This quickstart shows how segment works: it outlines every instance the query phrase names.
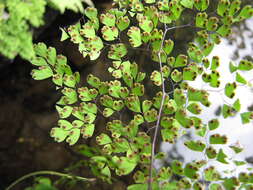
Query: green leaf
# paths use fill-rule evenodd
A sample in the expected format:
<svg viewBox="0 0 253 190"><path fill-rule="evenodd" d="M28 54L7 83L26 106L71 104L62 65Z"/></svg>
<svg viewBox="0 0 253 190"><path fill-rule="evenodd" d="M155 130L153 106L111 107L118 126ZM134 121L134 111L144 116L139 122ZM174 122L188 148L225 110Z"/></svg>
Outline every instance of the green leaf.
<svg viewBox="0 0 253 190"><path fill-rule="evenodd" d="M187 51L188 54L191 59L196 62L199 63L201 62L204 55L203 54L203 53L198 46L193 43L189 43L189 47Z"/></svg>
<svg viewBox="0 0 253 190"><path fill-rule="evenodd" d="M241 118L243 124L249 123L251 119L252 121L253 117L253 112L245 112L240 114Z"/></svg>
<svg viewBox="0 0 253 190"><path fill-rule="evenodd" d="M185 146L190 149L194 151L202 152L205 148L205 144L203 142L199 141L188 141L184 143Z"/></svg>
<svg viewBox="0 0 253 190"><path fill-rule="evenodd" d="M242 10L240 12L238 16L237 16L239 20L246 19L247 19L253 16L253 10L252 6L248 5L247 5L245 6L244 6Z"/></svg>
<svg viewBox="0 0 253 190"><path fill-rule="evenodd" d="M210 147L206 148L206 152L205 153L209 159L213 159L216 158L217 154L217 152L212 146L208 146Z"/></svg>
<svg viewBox="0 0 253 190"><path fill-rule="evenodd" d="M249 70L253 69L253 63L249 61L245 60L241 60L238 66L238 70L245 71L251 71Z"/></svg>
<svg viewBox="0 0 253 190"><path fill-rule="evenodd" d="M174 69L171 74L171 77L174 82L179 82L183 79L183 75L182 72L178 71L180 70Z"/></svg>
<svg viewBox="0 0 253 190"><path fill-rule="evenodd" d="M79 120L75 120L72 122L72 126L75 128L79 128L83 127L84 122Z"/></svg>
<svg viewBox="0 0 253 190"><path fill-rule="evenodd" d="M219 126L219 120L217 119L213 119L208 122L209 130L214 130L218 128Z"/></svg>
<svg viewBox="0 0 253 190"><path fill-rule="evenodd" d="M240 182L247 183L249 179L249 175L247 173L241 172L240 174L239 172L239 177L238 178Z"/></svg>
<svg viewBox="0 0 253 190"><path fill-rule="evenodd" d="M196 26L202 28L204 27L206 22L207 22L207 17L208 17L206 13L204 12L202 13L198 13L196 16L196 17L195 21L196 19L195 24Z"/></svg>
<svg viewBox="0 0 253 190"><path fill-rule="evenodd" d="M136 112L141 112L140 103L138 96L134 95L130 95L130 96L126 98L125 103L126 105L131 111Z"/></svg>
<svg viewBox="0 0 253 190"><path fill-rule="evenodd" d="M233 83L227 83L225 87L225 95L230 98L233 98L235 95L235 91L237 86L235 82Z"/></svg>
<svg viewBox="0 0 253 190"><path fill-rule="evenodd" d="M93 124L87 124L82 128L81 133L82 134L84 138L88 138L92 136L94 132L95 125Z"/></svg>
<svg viewBox="0 0 253 190"><path fill-rule="evenodd" d="M108 144L112 142L111 139L107 134L104 133L100 134L100 135L96 137L96 140L99 145L104 145Z"/></svg>
<svg viewBox="0 0 253 190"><path fill-rule="evenodd" d="M45 59L41 57L37 57L31 60L31 64L35 65L36 66L47 66L47 63Z"/></svg>
<svg viewBox="0 0 253 190"><path fill-rule="evenodd" d="M110 49L108 53L108 58L115 60L121 60L121 58L125 56L127 54L127 50L126 46L122 43L117 43L119 44L114 44L110 46Z"/></svg>
<svg viewBox="0 0 253 190"><path fill-rule="evenodd" d="M98 91L95 89L89 89L86 87L80 87L82 88L78 88L79 98L83 101L89 101L95 99L98 94Z"/></svg>
<svg viewBox="0 0 253 190"><path fill-rule="evenodd" d="M237 66L235 66L233 62L230 62L229 65L230 72L232 73L236 71L237 71Z"/></svg>
<svg viewBox="0 0 253 190"><path fill-rule="evenodd" d="M228 37L231 33L232 31L230 25L223 25L218 28L217 33L221 35L223 37Z"/></svg>
<svg viewBox="0 0 253 190"><path fill-rule="evenodd" d="M99 88L101 84L101 82L99 78L91 74L90 73L87 77L87 83L93 87L95 88Z"/></svg>
<svg viewBox="0 0 253 190"><path fill-rule="evenodd" d="M188 57L186 55L180 54L179 54L176 59L175 63L174 63L173 67L183 67L187 65L187 63Z"/></svg>
<svg viewBox="0 0 253 190"><path fill-rule="evenodd" d="M151 81L153 81L153 83L157 86L161 86L162 84L162 80L161 73L158 71L153 71L150 77Z"/></svg>
<svg viewBox="0 0 253 190"><path fill-rule="evenodd" d="M243 84L247 84L247 82L245 78L243 77L237 72L236 75L236 81Z"/></svg>
<svg viewBox="0 0 253 190"><path fill-rule="evenodd" d="M116 174L120 176L122 175L126 175L132 172L136 166L138 164L134 161L129 159L130 158L124 157L119 157L121 158L117 158L115 162L117 165Z"/></svg>
<svg viewBox="0 0 253 190"><path fill-rule="evenodd" d="M84 12L87 17L92 20L92 19L97 18L97 9L92 7L87 7Z"/></svg>
<svg viewBox="0 0 253 190"><path fill-rule="evenodd" d="M69 132L64 130L64 129L57 127L55 127L51 129L50 136L53 137L54 137L55 141L59 142L63 142L68 135Z"/></svg>
<svg viewBox="0 0 253 190"><path fill-rule="evenodd" d="M103 116L106 117L110 117L114 112L114 110L110 108L105 108L103 111Z"/></svg>
<svg viewBox="0 0 253 190"><path fill-rule="evenodd" d="M119 32L117 28L114 26L110 27L108 26L103 26L103 28L101 30L103 39L107 41L111 41L115 40L118 36Z"/></svg>
<svg viewBox="0 0 253 190"><path fill-rule="evenodd" d="M186 8L192 9L194 4L194 0L182 0L180 1L181 5L182 5Z"/></svg>
<svg viewBox="0 0 253 190"><path fill-rule="evenodd" d="M164 42L163 49L168 56L172 51L174 47L174 43L170 38L169 40L165 40Z"/></svg>
<svg viewBox="0 0 253 190"><path fill-rule="evenodd" d="M56 109L59 114L60 118L66 118L70 116L72 112L73 108L70 106L64 106L63 108L59 106L56 105Z"/></svg>
<svg viewBox="0 0 253 190"><path fill-rule="evenodd" d="M173 160L171 164L171 166L173 173L180 175L182 175L184 171L182 166L183 166L182 162L181 162L177 160Z"/></svg>
<svg viewBox="0 0 253 190"><path fill-rule="evenodd" d="M224 150L220 149L217 155L217 159L216 157L217 161L218 161L224 164L228 164L227 159L226 161L227 155L222 151Z"/></svg>
<svg viewBox="0 0 253 190"><path fill-rule="evenodd" d="M70 38L70 37L66 31L62 28L59 29L62 31L62 32L60 41L64 41L69 38Z"/></svg>
<svg viewBox="0 0 253 190"><path fill-rule="evenodd" d="M241 2L240 0L235 0L231 2L229 12L228 12L230 16L232 16L237 12L240 10L240 6Z"/></svg>
<svg viewBox="0 0 253 190"><path fill-rule="evenodd" d="M116 19L115 15L108 13L104 13L106 14L101 14L100 17L101 24L102 23L105 25L110 27L115 26Z"/></svg>
<svg viewBox="0 0 253 190"><path fill-rule="evenodd" d="M244 161L239 161L235 160L233 161L236 166L240 166L245 165L248 163Z"/></svg>
<svg viewBox="0 0 253 190"><path fill-rule="evenodd" d="M202 110L199 104L197 103L191 103L187 108L187 110L194 114L198 115L199 113L200 115Z"/></svg>
<svg viewBox="0 0 253 190"><path fill-rule="evenodd" d="M49 66L40 66L39 69L33 69L31 73L31 74L33 78L33 79L38 80L43 80L48 78L52 76L53 74L53 72Z"/></svg>
<svg viewBox="0 0 253 190"><path fill-rule="evenodd" d="M67 143L68 141L69 145L73 145L77 142L79 138L81 133L80 134L80 129L74 128L69 132L69 135L67 139L66 140Z"/></svg>
<svg viewBox="0 0 253 190"><path fill-rule="evenodd" d="M198 167L194 166L196 165L192 163L188 163L188 165L187 163L184 169L184 175L189 178L194 179L195 179L195 180L199 178L199 174L197 173L198 171Z"/></svg>
<svg viewBox="0 0 253 190"><path fill-rule="evenodd" d="M66 85L68 87L74 88L75 87L77 82L75 76L73 75L69 75L65 74L63 78L63 82L65 86Z"/></svg>
<svg viewBox="0 0 253 190"><path fill-rule="evenodd" d="M233 103L233 107L238 113L240 111L241 107L240 100L238 99Z"/></svg>
<svg viewBox="0 0 253 190"><path fill-rule="evenodd" d="M170 179L172 175L172 171L170 167L163 167L159 170L158 174L159 178L158 176L158 180L162 180L160 181L165 180L169 180Z"/></svg>
<svg viewBox="0 0 253 190"><path fill-rule="evenodd" d="M201 127L201 128L197 130L195 134L201 137L204 137L206 135L207 131L207 127L203 126L205 127ZM194 121L194 123L195 123L195 122ZM196 126L195 125L195 127L196 127Z"/></svg>
<svg viewBox="0 0 253 190"><path fill-rule="evenodd" d="M224 104L222 108L222 114L224 118L226 118L230 116L233 116L234 114L234 109L231 107L225 104Z"/></svg>
<svg viewBox="0 0 253 190"><path fill-rule="evenodd" d="M204 177L206 181L219 181L221 177L217 170L212 166L209 167L204 170Z"/></svg>
<svg viewBox="0 0 253 190"><path fill-rule="evenodd" d="M141 38L141 33L139 28L134 26L133 26L128 30L127 34L130 38L129 41L131 45L131 46L135 47L139 47L142 43Z"/></svg>
<svg viewBox="0 0 253 190"><path fill-rule="evenodd" d="M197 77L197 72L195 71L190 67L185 67L183 70L183 80L194 81Z"/></svg>
<svg viewBox="0 0 253 190"><path fill-rule="evenodd" d="M173 143L174 143L176 138L179 134L179 132L177 131L173 131L169 129L162 129L161 132L162 138L164 142L168 142L172 144Z"/></svg>
<svg viewBox="0 0 253 190"><path fill-rule="evenodd" d="M219 20L217 17L210 17L208 20L207 24L206 25L207 30L211 31L215 31L217 29Z"/></svg>
<svg viewBox="0 0 253 190"><path fill-rule="evenodd" d="M174 91L173 96L174 94L174 100L179 107L181 107L186 104L186 97L183 90L182 90L178 88L177 87ZM177 110L177 106L175 105L170 105L171 108L171 106L175 108L174 109L175 111L173 113ZM170 104L174 102L170 102L173 100L169 100L168 104L169 103Z"/></svg>
<svg viewBox="0 0 253 190"><path fill-rule="evenodd" d="M203 11L207 9L209 5L209 0L197 0L199 1L194 1L194 5L196 8L197 9L200 11Z"/></svg>
<svg viewBox="0 0 253 190"><path fill-rule="evenodd" d="M220 134L214 134L210 136L209 139L210 144L226 144L227 142L227 137L223 135L222 137Z"/></svg>
<svg viewBox="0 0 253 190"><path fill-rule="evenodd" d="M142 103L142 109L143 113L148 111L151 107L153 103L151 102L153 101L148 100L144 100Z"/></svg>
<svg viewBox="0 0 253 190"><path fill-rule="evenodd" d="M214 56L212 59L211 67L211 71L212 69L213 71L217 69L220 65L220 58L218 56Z"/></svg>
<svg viewBox="0 0 253 190"><path fill-rule="evenodd" d="M157 118L158 114L156 109L152 109L146 112L144 112L144 117L147 122L153 122L157 120Z"/></svg>
<svg viewBox="0 0 253 190"><path fill-rule="evenodd" d="M240 185L240 184L237 178L236 177L233 177L229 178L225 178L223 183L222 183L226 190L231 190L236 189L236 187Z"/></svg>
<svg viewBox="0 0 253 190"><path fill-rule="evenodd" d="M129 20L128 16L122 16L118 18L116 22L116 24L119 30L122 31L128 28L129 24L130 24L130 20Z"/></svg>
<svg viewBox="0 0 253 190"><path fill-rule="evenodd" d="M175 118L183 127L188 128L193 127L194 125L194 120L188 117L187 118L186 112L185 110L181 108L182 109L179 109L176 111Z"/></svg>
<svg viewBox="0 0 253 190"><path fill-rule="evenodd" d="M196 190L202 190L204 187L204 185L199 182L195 182L193 185L193 189Z"/></svg>
<svg viewBox="0 0 253 190"><path fill-rule="evenodd" d="M243 151L243 150L242 146L241 148L239 144L234 144L236 145L230 145L229 147L237 154Z"/></svg>
<svg viewBox="0 0 253 190"><path fill-rule="evenodd" d="M82 29L80 29L80 34L85 37L88 38L93 38L97 35L96 34L95 30L91 22L89 22L85 23L82 27Z"/></svg>
<svg viewBox="0 0 253 190"><path fill-rule="evenodd" d="M230 5L230 1L228 0L220 0L218 6L217 11L218 15L223 16L225 16L225 12L227 11Z"/></svg>
<svg viewBox="0 0 253 190"><path fill-rule="evenodd" d="M146 16L140 15L142 14L137 14L137 17L136 17L139 23L140 28L144 31L150 33L153 29L154 26L152 21Z"/></svg>
<svg viewBox="0 0 253 190"><path fill-rule="evenodd" d="M43 43L37 43L39 44L34 44L34 48L35 54L41 57L46 58L47 54L47 46Z"/></svg>

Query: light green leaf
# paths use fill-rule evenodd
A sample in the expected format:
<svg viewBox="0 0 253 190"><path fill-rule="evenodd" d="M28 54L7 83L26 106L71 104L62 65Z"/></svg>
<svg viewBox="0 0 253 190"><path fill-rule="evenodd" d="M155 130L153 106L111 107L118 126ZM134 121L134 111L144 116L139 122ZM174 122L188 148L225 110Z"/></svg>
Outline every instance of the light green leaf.
<svg viewBox="0 0 253 190"><path fill-rule="evenodd" d="M247 84L247 83L246 79L237 72L236 75L236 81L243 84Z"/></svg>
<svg viewBox="0 0 253 190"><path fill-rule="evenodd" d="M180 1L181 5L182 5L187 8L192 9L194 4L194 0L182 0Z"/></svg>
<svg viewBox="0 0 253 190"><path fill-rule="evenodd" d="M188 141L184 143L185 146L194 151L202 152L205 148L206 147L204 143L200 141Z"/></svg>
<svg viewBox="0 0 253 190"><path fill-rule="evenodd" d="M208 122L209 130L214 130L218 128L219 126L219 120L217 119L213 119Z"/></svg>
<svg viewBox="0 0 253 190"><path fill-rule="evenodd" d="M217 161L218 161L224 164L228 164L227 159L226 161L227 156L223 151L221 148L218 153L217 158L216 157Z"/></svg>
<svg viewBox="0 0 253 190"><path fill-rule="evenodd" d="M116 19L115 15L108 13L104 14L101 14L100 17L100 21L105 25L110 27L115 26Z"/></svg>
<svg viewBox="0 0 253 190"><path fill-rule="evenodd" d="M221 136L220 134L214 134L210 136L209 139L210 144L226 144L227 142L227 137L225 135Z"/></svg>
<svg viewBox="0 0 253 190"><path fill-rule="evenodd" d="M110 27L108 26L103 26L103 28L101 30L103 39L107 41L111 41L115 40L118 36L119 32L117 28L114 26Z"/></svg>
<svg viewBox="0 0 253 190"><path fill-rule="evenodd" d="M241 116L242 123L245 124L251 122L249 121L253 119L253 113L251 112L243 112L245 113L241 113L240 117Z"/></svg>
<svg viewBox="0 0 253 190"><path fill-rule="evenodd" d="M112 142L111 139L107 134L104 133L100 134L100 135L96 137L96 140L99 145L103 145L108 144Z"/></svg>
<svg viewBox="0 0 253 190"><path fill-rule="evenodd" d="M53 72L49 66L40 66L39 69L33 69L31 72L31 76L32 74L33 79L38 80L43 80L48 78L52 76L53 74Z"/></svg>
<svg viewBox="0 0 253 190"><path fill-rule="evenodd" d="M139 28L134 26L133 26L128 30L127 34L130 38L129 41L131 45L131 46L135 47L139 47L142 43L141 38L141 33Z"/></svg>

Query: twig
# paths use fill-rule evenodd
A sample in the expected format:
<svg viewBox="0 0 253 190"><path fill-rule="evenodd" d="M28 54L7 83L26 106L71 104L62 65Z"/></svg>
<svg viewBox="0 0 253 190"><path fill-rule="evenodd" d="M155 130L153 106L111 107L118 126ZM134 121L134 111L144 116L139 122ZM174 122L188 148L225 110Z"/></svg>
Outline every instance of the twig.
<svg viewBox="0 0 253 190"><path fill-rule="evenodd" d="M76 179L82 181L92 182L96 180L95 178L85 178L78 176L74 176L67 174L57 172L53 171L36 171L38 172L33 172L23 176L15 181L5 189L8 190L9 190L22 181L30 177L38 175L51 175L63 177L70 179Z"/></svg>
<svg viewBox="0 0 253 190"><path fill-rule="evenodd" d="M166 34L167 33L169 29L166 28L166 24L165 26L165 29L161 43L160 49L158 53L159 62L160 70L162 81L162 99L161 103L157 120L155 128L155 131L152 144L151 159L149 170L148 190L152 190L152 172L154 160L155 151L155 147L158 133L160 124L160 120L162 113L162 111L166 95L165 86L162 69L161 53L163 46L165 40Z"/></svg>
<svg viewBox="0 0 253 190"><path fill-rule="evenodd" d="M163 46L166 36L167 32L174 29L182 28L191 26L191 24L182 25L178 26L174 26L169 28L168 29L166 23L165 25L165 29L161 43L160 49L158 53L159 63L160 70L162 81L162 99L158 115L157 120L155 127L155 131L152 144L151 156L151 160L149 170L148 188L148 190L152 190L152 171L154 163L155 149L158 133L160 126L160 120L162 115L162 111L165 99L168 94L166 92L165 84L162 69L163 65L162 67L161 53L163 50Z"/></svg>

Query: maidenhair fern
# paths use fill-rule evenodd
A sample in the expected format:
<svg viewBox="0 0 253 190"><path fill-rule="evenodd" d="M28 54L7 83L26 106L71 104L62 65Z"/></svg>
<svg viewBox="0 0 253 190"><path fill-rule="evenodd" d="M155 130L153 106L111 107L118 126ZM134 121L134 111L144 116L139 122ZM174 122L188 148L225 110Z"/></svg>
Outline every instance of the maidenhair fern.
<svg viewBox="0 0 253 190"><path fill-rule="evenodd" d="M92 6L92 2L87 0L86 1L78 0L67 0L63 1L53 0L0 0L0 54L10 59L12 59L19 55L24 59L29 60L35 56L33 48L33 38L32 34L31 27L39 27L44 23L43 18L45 11L46 5L48 4L54 8L60 10L62 14L67 8L76 12L83 12L84 10L82 2L85 2Z"/></svg>
<svg viewBox="0 0 253 190"><path fill-rule="evenodd" d="M32 70L32 77L37 80L51 78L57 89L62 92L62 96L56 104L56 109L59 114L58 124L51 131L51 136L58 142L65 141L71 145L76 144L80 138L92 138L96 129L96 118L101 117L108 118L105 131L95 137L100 148L97 152L86 154L90 157L89 164L94 175L110 183L112 172L118 176L132 174L135 184L128 185L128 190L151 189L156 190L191 189L198 190L208 188L212 190L253 189L253 173L244 172L238 176L226 177L215 167L208 164L209 159L218 163L227 164L232 162L238 167L246 163L234 160L227 155L225 149L229 137L216 132L222 125L217 118L210 118L206 124L197 116L211 105L208 90L194 88L188 83L198 78L211 87L221 91L230 99L234 99L238 86L251 86L250 82L245 79L242 71L252 72L253 63L244 59L240 63L227 65L232 73L236 73L234 81L228 81L224 88L220 89L220 82L219 65L222 64L218 56L208 57L215 45L220 43L220 38L229 36L233 24L253 16L253 8L249 6L240 7L240 0L220 0L216 7L216 12L208 13L209 0L144 0L115 0L115 7L102 14L98 14L96 8L88 8L83 11L88 20L84 24L78 23L63 31L62 40L69 39L76 44L83 56L95 61L104 51L112 65L107 69L113 79L106 82L91 74L86 77L87 85L80 82L80 74L72 71L65 57L57 54L55 49L40 43L34 46L36 57L30 62L39 68ZM154 160L163 158L163 153L156 151L157 137L161 136L163 142L174 143L190 130L194 130L199 137L199 140L188 140L183 144L192 151L203 152L206 158L184 164L177 160L173 160L170 166L163 167L159 169L154 169ZM178 46L168 34L172 29L195 27L195 39L189 43L185 54L171 55ZM158 70L154 70L150 73L143 71L139 62L128 58L128 54L135 48L144 47L150 52L150 59L144 67L149 67L153 64L160 66ZM225 103L222 109L223 118L229 118L237 113L241 114L242 123L249 123L253 118L253 112L248 112L240 113L240 99L236 99L232 105ZM193 14L194 21L188 24L180 25L177 21L181 18L183 11L193 10L188 14ZM156 92L152 98L148 84L144 81L151 81ZM229 145L236 155L242 151L241 147L236 145ZM83 145L83 151L89 148Z"/></svg>

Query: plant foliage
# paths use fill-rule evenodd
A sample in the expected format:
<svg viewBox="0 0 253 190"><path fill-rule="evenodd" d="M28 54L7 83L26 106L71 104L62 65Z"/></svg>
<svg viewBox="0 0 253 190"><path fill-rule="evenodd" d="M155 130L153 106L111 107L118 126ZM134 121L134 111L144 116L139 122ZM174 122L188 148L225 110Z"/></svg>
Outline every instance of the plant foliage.
<svg viewBox="0 0 253 190"><path fill-rule="evenodd" d="M48 4L52 7L58 10L62 13L67 9L77 12L83 12L84 10L82 2L85 2L92 6L92 2L88 0L85 1L81 0L32 0L27 0L23 1L19 0L0 0L0 53L6 57L12 59L19 55L24 59L29 60L35 56L33 49L33 38L31 28L35 27L36 28L40 26L44 23L43 16L45 12L46 6Z"/></svg>
<svg viewBox="0 0 253 190"><path fill-rule="evenodd" d="M90 152L89 146L81 146L81 151L89 158L89 164L94 175L110 183L114 174L120 176L132 174L135 184L128 185L128 190L146 189L153 190L193 189L198 190L207 187L212 190L229 189L253 189L252 173L243 173L238 176L226 177L214 167L207 164L209 160L223 164L234 163L238 166L240 164L228 156L224 148L228 145L228 137L216 132L217 128L222 127L217 118L212 118L206 123L198 116L203 109L207 109L211 104L208 91L191 87L188 82L194 81L198 78L211 87L219 89L220 85L219 65L223 64L217 56L211 58L207 57L215 45L220 43L220 38L229 36L233 24L251 17L253 13L253 8L249 6L240 7L240 1L219 0L215 13L211 14L207 11L210 4L209 0L144 0L115 0L116 7L109 10L102 14L98 13L97 9L89 7L83 11L88 21L70 26L67 30L63 30L62 40L69 39L76 44L84 57L88 57L92 60L98 59L103 50L107 49L106 54L112 65L107 69L113 79L105 81L90 73L86 78L86 83L80 82L80 73L72 71L65 57L57 54L55 49L40 43L34 46L36 57L30 62L37 67L32 72L32 77L37 80L51 78L57 89L63 94L55 106L60 116L58 123L51 131L51 136L58 142L66 141L70 145L74 145L81 139L86 139L95 136L99 149L95 152ZM184 164L176 159L168 166L157 169L154 168L154 159L160 159L160 154L155 148L157 135L161 134L163 142L174 143L185 134L194 129L200 140L185 141L185 146L192 151L202 152L207 157ZM237 72L234 81L228 82L222 90L227 98L234 99L238 85L251 85L243 76L243 72L252 71L253 63L247 60L243 60L236 65L228 65L232 73ZM173 56L172 53L177 46L168 34L171 29L193 27L197 29L194 40L188 44L187 51L183 54ZM142 71L140 64L128 58L128 54L133 48L148 47L150 52L150 64L158 65L159 69L148 73ZM223 118L229 118L237 113L241 114L242 123L249 123L253 118L253 112L247 112L240 113L240 100L238 98L233 105L224 104L222 110ZM183 12L192 9L195 22L177 26ZM102 116L109 119L102 134L96 133L96 119ZM146 81L151 81L156 93L152 98L149 94ZM237 154L241 152L241 147L229 145ZM130 116L123 119L118 115L128 114ZM171 83L176 84L175 90L170 88ZM124 33L127 39L120 39ZM181 176L176 179L172 176Z"/></svg>

